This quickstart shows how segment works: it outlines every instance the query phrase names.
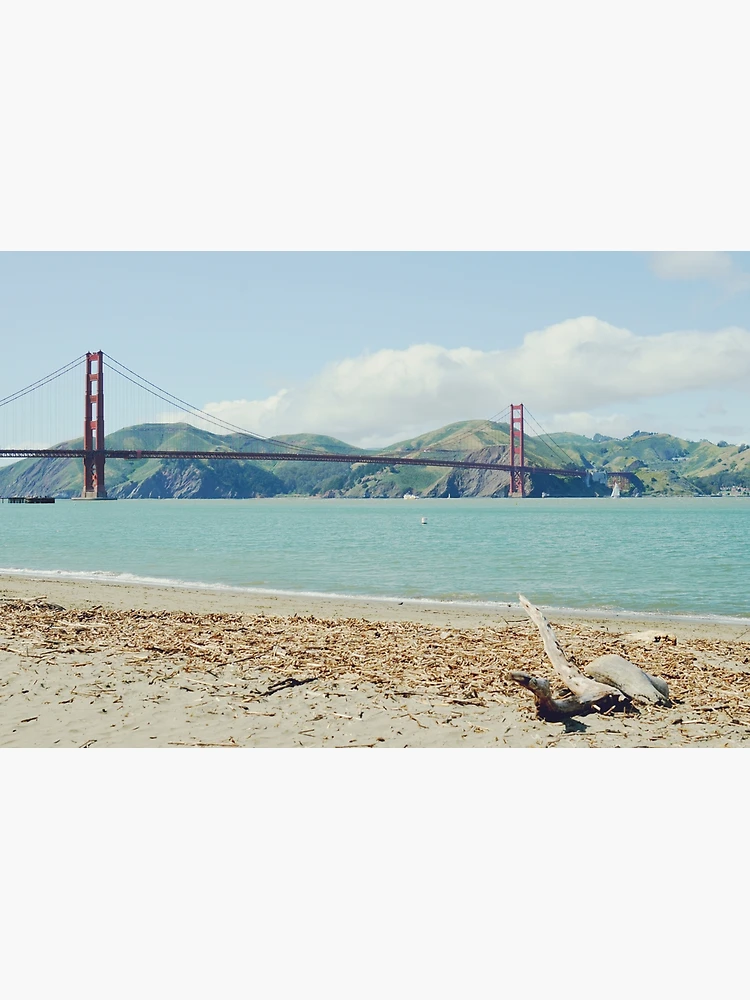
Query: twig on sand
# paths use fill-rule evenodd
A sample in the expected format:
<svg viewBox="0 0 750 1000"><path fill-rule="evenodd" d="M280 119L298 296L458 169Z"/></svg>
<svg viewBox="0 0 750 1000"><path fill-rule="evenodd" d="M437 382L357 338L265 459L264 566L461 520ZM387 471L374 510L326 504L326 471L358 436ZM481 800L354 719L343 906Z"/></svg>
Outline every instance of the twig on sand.
<svg viewBox="0 0 750 1000"><path fill-rule="evenodd" d="M288 677L270 685L265 692L259 693L261 697L269 696L287 688L307 684L319 679L318 677L311 677L300 679L293 677Z"/></svg>
<svg viewBox="0 0 750 1000"><path fill-rule="evenodd" d="M167 744L170 746L197 747L217 747L240 748L240 746L231 737L229 741L220 743L206 742L185 742L171 741Z"/></svg>

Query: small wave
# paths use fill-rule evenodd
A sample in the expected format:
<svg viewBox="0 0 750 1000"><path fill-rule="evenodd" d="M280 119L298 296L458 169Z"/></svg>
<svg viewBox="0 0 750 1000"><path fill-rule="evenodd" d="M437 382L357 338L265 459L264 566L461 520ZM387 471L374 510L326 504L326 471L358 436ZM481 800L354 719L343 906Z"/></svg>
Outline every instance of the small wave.
<svg viewBox="0 0 750 1000"><path fill-rule="evenodd" d="M307 590L303 591L277 588L244 586L200 581L181 580L172 578L143 576L129 573L97 570L43 570L0 567L0 575L17 576L43 580L65 579L108 584L133 585L179 589L241 593L264 595L344 600L349 601L375 601L387 603L397 602L415 604L439 604L497 608L520 607L519 603L475 600L459 600L389 595L356 594L324 591Z"/></svg>
<svg viewBox="0 0 750 1000"><path fill-rule="evenodd" d="M518 601L492 601L478 598L412 597L401 595L377 595L245 586L139 575L130 573L99 570L42 570L13 567L0 567L0 575L15 576L44 580L68 580L116 585L134 585L148 587L220 592L296 598L307 598L353 602L360 601L423 606L434 605L444 607L471 608L492 610L509 609L521 610ZM546 614L575 618L670 621L681 622L702 622L718 624L750 624L750 618L741 616L619 609L610 607L582 608L540 604Z"/></svg>

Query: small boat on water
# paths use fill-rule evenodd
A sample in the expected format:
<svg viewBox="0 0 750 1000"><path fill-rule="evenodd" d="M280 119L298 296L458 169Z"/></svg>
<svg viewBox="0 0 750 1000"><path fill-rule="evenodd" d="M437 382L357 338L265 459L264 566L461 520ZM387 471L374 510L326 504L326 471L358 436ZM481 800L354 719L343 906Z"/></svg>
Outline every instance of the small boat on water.
<svg viewBox="0 0 750 1000"><path fill-rule="evenodd" d="M616 481L611 494L611 498L620 498L621 494L619 485Z"/></svg>
<svg viewBox="0 0 750 1000"><path fill-rule="evenodd" d="M423 524L427 524L427 519L426 517L422 517L421 519L421 523Z"/></svg>
<svg viewBox="0 0 750 1000"><path fill-rule="evenodd" d="M404 494L403 499L405 500L418 499L417 495L416 495L412 493L408 492Z"/></svg>

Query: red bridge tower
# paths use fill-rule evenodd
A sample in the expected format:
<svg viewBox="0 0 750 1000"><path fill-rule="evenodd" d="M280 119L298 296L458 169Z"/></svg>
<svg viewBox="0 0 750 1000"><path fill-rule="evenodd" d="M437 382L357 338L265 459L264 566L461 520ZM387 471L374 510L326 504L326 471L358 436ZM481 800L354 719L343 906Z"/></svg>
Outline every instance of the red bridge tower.
<svg viewBox="0 0 750 1000"><path fill-rule="evenodd" d="M83 484L82 499L107 499L104 475L105 462L104 447L104 403L103 380L103 351L86 354L84 435Z"/></svg>
<svg viewBox="0 0 750 1000"><path fill-rule="evenodd" d="M524 498L524 474L521 470L524 465L524 409L523 404L511 404L510 437L510 466L519 466L518 471L513 470L510 474L510 480L509 497Z"/></svg>

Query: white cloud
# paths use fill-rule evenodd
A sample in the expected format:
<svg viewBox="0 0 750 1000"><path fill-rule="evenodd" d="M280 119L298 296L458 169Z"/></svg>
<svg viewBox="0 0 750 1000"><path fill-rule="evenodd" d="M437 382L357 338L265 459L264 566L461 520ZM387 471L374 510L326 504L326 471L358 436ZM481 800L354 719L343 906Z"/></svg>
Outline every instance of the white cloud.
<svg viewBox="0 0 750 1000"><path fill-rule="evenodd" d="M709 333L690 331L641 336L592 317L580 317L526 335L518 347L492 352L419 343L404 350L384 350L335 362L299 388L279 391L265 400L210 402L205 409L230 421L264 435L305 431L329 434L364 447L382 445L455 420L487 417L512 401L525 403L540 418L549 414L556 425L564 419L568 428L608 433L623 428L625 417L589 417L590 411L639 400L745 382L750 378L750 332L736 327Z"/></svg>
<svg viewBox="0 0 750 1000"><path fill-rule="evenodd" d="M565 431L576 434L592 437L597 433L607 436L619 438L629 435L635 428L633 417L621 413L609 414L594 414L582 411L574 411L566 413L555 413L544 418L544 430L549 433L553 433ZM533 428L527 427L527 433L533 433Z"/></svg>
<svg viewBox="0 0 750 1000"><path fill-rule="evenodd" d="M670 280L684 280L707 279L717 283L729 292L740 292L750 289L750 275L737 268L730 254L725 252L706 252L681 251L677 252L657 252L650 254L650 263L652 271L659 277Z"/></svg>
<svg viewBox="0 0 750 1000"><path fill-rule="evenodd" d="M282 389L264 400L250 401L243 400L237 401L225 401L207 404L203 409L209 413L231 423L251 429L272 425L283 419L288 407L288 390Z"/></svg>

